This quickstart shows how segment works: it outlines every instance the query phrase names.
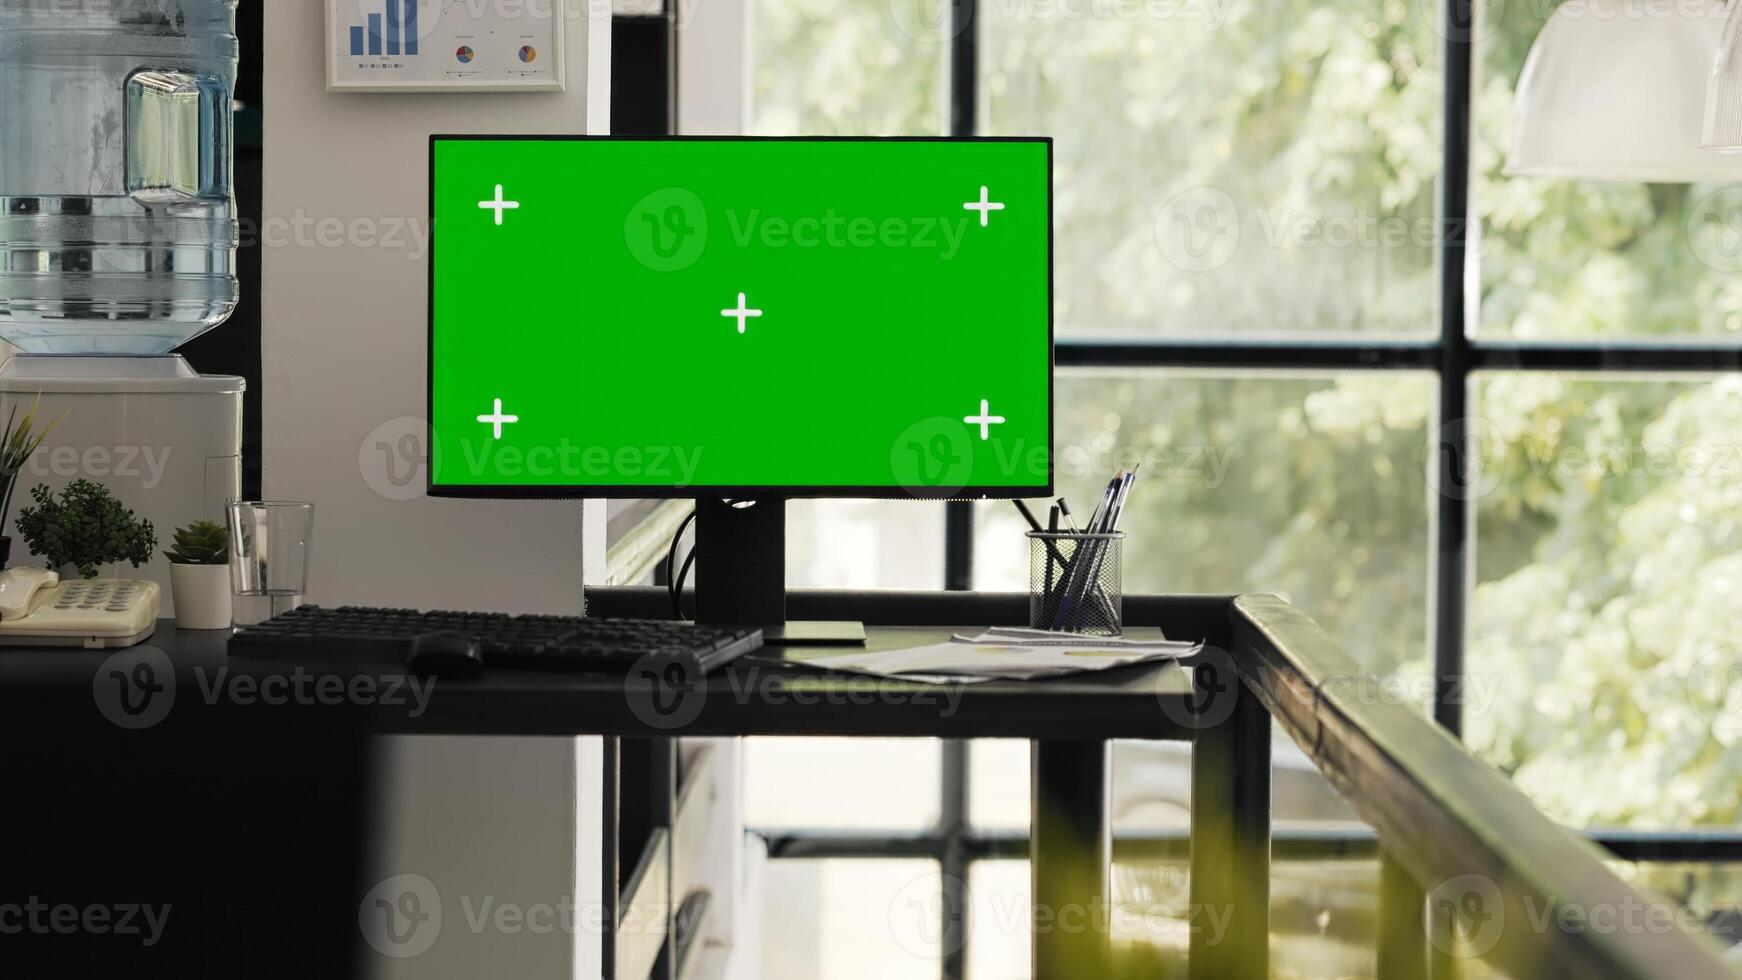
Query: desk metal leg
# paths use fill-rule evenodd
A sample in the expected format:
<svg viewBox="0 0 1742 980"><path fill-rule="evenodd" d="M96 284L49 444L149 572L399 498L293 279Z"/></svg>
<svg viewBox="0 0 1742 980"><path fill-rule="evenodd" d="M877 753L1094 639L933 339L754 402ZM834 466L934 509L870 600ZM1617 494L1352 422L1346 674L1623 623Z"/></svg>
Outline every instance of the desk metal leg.
<svg viewBox="0 0 1742 980"><path fill-rule="evenodd" d="M1228 692L1236 700L1226 719L1199 729L1193 748L1190 889L1190 976L1223 980L1264 980L1268 972L1271 787L1270 716L1237 678L1229 677L1212 680L1204 689ZM1206 662L1196 669L1229 671L1228 667Z"/></svg>
<svg viewBox="0 0 1742 980"><path fill-rule="evenodd" d="M1105 740L1037 741L1032 743L1032 812L1031 851L1034 977L1040 980L1101 976L1106 957L1111 852L1109 746Z"/></svg>

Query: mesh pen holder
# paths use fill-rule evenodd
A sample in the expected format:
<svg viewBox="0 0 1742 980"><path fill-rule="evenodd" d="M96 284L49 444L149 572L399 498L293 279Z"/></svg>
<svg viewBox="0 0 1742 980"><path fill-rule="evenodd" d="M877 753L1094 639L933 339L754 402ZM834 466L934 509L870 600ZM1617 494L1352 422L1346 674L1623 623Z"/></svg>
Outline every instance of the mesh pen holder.
<svg viewBox="0 0 1742 980"><path fill-rule="evenodd" d="M1030 543L1030 624L1032 628L1111 637L1122 633L1122 555L1125 533L1027 532Z"/></svg>

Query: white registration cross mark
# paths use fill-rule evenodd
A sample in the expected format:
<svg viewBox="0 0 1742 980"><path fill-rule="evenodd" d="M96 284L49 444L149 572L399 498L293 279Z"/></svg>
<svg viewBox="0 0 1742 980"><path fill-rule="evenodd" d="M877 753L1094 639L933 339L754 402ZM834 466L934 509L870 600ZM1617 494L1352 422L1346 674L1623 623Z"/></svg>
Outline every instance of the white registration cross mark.
<svg viewBox="0 0 1742 980"><path fill-rule="evenodd" d="M994 202L990 200L989 188L983 184L980 189L980 199L976 202L968 202L963 204L964 209L979 212L980 225L984 228L989 226L990 212L1004 210L1006 206L1004 203Z"/></svg>
<svg viewBox="0 0 1742 980"><path fill-rule="evenodd" d="M763 311L759 309L752 309L747 306L747 298L745 293L739 292L737 299L737 308L721 310L721 316L729 318L737 318L737 331L741 334L745 334L748 319L762 317Z"/></svg>
<svg viewBox="0 0 1742 980"><path fill-rule="evenodd" d="M989 400L982 399L980 403L980 414L976 416L969 416L962 419L965 423L979 426L982 441L989 441L990 426L1004 423L1008 421L1002 416L990 415Z"/></svg>
<svg viewBox="0 0 1742 980"><path fill-rule="evenodd" d="M493 414L477 416L477 422L492 425L494 440L501 440L503 433L503 425L517 423L521 419L516 415L506 415L503 411L503 400L497 397L494 401Z"/></svg>
<svg viewBox="0 0 1742 980"><path fill-rule="evenodd" d="M479 201L478 208L495 211L494 220L496 226L502 226L504 222L504 212L508 210L517 210L521 206L519 202L506 200L504 196L504 186L498 183L495 187L495 195L493 200Z"/></svg>

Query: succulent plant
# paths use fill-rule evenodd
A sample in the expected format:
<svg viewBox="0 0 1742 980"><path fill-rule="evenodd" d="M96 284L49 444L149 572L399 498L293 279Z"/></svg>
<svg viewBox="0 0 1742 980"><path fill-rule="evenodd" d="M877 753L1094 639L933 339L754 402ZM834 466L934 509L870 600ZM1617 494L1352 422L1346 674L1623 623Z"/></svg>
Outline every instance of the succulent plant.
<svg viewBox="0 0 1742 980"><path fill-rule="evenodd" d="M172 546L164 554L172 563L188 565L223 565L228 563L229 535L225 527L209 520L199 520L175 531Z"/></svg>

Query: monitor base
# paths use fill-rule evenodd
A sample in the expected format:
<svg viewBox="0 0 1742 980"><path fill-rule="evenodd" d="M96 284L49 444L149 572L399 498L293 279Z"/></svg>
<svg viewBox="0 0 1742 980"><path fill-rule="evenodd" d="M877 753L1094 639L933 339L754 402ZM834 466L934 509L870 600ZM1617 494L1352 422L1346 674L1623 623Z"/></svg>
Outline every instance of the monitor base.
<svg viewBox="0 0 1742 980"><path fill-rule="evenodd" d="M848 621L787 621L785 581L785 500L778 497L732 503L716 499L697 500L696 553L698 557L695 622L712 625L761 625L765 643L770 646L857 645L867 641L863 623Z"/></svg>
<svg viewBox="0 0 1742 980"><path fill-rule="evenodd" d="M764 643L771 646L863 645L867 640L864 624L856 621L794 621L762 626Z"/></svg>

